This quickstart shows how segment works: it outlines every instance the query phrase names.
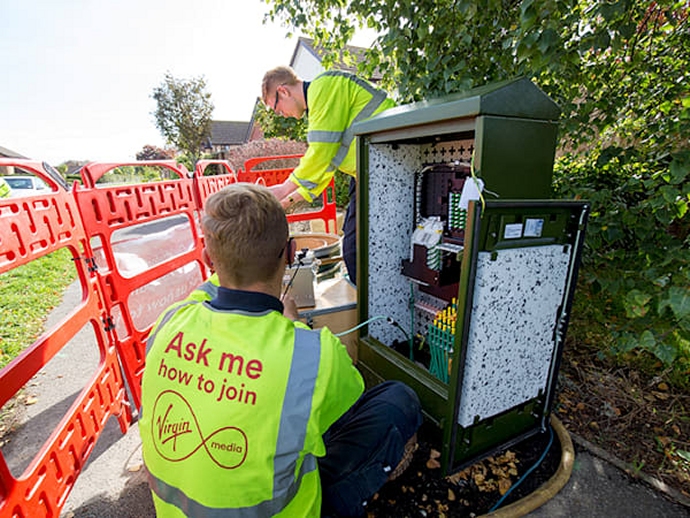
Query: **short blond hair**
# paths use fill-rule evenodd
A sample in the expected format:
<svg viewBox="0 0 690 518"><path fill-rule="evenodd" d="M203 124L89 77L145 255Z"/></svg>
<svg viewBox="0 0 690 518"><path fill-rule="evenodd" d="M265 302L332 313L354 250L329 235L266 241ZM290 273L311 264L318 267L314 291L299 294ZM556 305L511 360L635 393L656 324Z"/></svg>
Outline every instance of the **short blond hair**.
<svg viewBox="0 0 690 518"><path fill-rule="evenodd" d="M268 71L264 76L262 83L262 99L266 105L269 94L277 89L281 85L293 85L298 83L300 79L292 68L287 66L280 66Z"/></svg>
<svg viewBox="0 0 690 518"><path fill-rule="evenodd" d="M288 224L283 208L275 196L266 188L259 185L244 183L237 183L228 186L210 196L205 203L205 213L202 219L202 225L206 247L214 263L214 267L220 276L237 287L247 286L258 282L268 282L274 278L277 270L285 266L285 250L289 234Z"/></svg>

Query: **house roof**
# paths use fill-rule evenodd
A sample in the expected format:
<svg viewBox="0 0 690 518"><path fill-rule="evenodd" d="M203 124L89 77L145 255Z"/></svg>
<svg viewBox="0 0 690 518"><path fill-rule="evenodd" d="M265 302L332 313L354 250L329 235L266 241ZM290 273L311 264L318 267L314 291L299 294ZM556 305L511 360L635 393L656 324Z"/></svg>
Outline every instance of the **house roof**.
<svg viewBox="0 0 690 518"><path fill-rule="evenodd" d="M19 158L21 159L28 158L7 148L0 146L0 157L15 158Z"/></svg>
<svg viewBox="0 0 690 518"><path fill-rule="evenodd" d="M325 53L322 48L314 45L314 40L306 37L299 37L298 42L293 53L290 63L294 64L300 45L317 58L319 62L321 62ZM363 47L351 46L349 45L345 47L353 56L356 62L361 62L367 49ZM333 68L353 73L357 73L357 67L344 63L341 57L341 59L335 62ZM375 81L379 81L383 76L376 70L370 80Z"/></svg>
<svg viewBox="0 0 690 518"><path fill-rule="evenodd" d="M212 145L239 145L247 142L247 139L250 126L250 122L230 121L211 121L211 133L210 137Z"/></svg>

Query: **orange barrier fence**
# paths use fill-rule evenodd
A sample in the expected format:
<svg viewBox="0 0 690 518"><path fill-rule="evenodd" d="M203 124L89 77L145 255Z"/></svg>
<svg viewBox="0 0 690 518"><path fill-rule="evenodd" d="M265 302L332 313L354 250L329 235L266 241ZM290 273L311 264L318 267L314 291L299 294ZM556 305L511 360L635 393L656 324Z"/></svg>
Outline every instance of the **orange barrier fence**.
<svg viewBox="0 0 690 518"><path fill-rule="evenodd" d="M300 155L285 157L266 157L246 161L244 171L234 172L226 161L200 161L192 173L173 161L113 163L89 163L80 170L82 182L71 187L47 164L28 160L0 159L0 167L13 167L42 178L52 189L35 196L0 199L0 275L65 248L72 257L82 297L77 306L57 324L51 326L0 372L0 407L10 401L52 358L56 357L83 328L93 329L98 359L97 365L61 420L21 474L13 474L4 455L0 453L0 516L24 517L57 516L110 416L117 419L124 434L134 420L141 401L140 383L144 368L146 339L156 318L168 305L183 298L210 275L201 258L203 242L199 224L205 199L226 185L242 180L272 185L286 178L292 168L256 170L258 164L287 158L294 159ZM98 183L103 176L122 167L159 169L167 179L150 183L128 184ZM333 182L322 197L322 208L288 216L289 221L322 219L328 232L336 232L336 214ZM210 167L221 174L207 175Z"/></svg>
<svg viewBox="0 0 690 518"><path fill-rule="evenodd" d="M298 159L303 155L287 155L279 157L258 157L247 160L244 164L244 170L239 171L237 177L239 181L250 182L254 183L259 182L269 186L283 182L295 168L285 168L263 169L257 170L257 166L266 164L279 159ZM333 178L321 195L322 208L298 213L288 214L287 218L289 223L318 219L323 221L326 232L337 233L335 186Z"/></svg>
<svg viewBox="0 0 690 518"><path fill-rule="evenodd" d="M73 191L86 232L91 240L92 255L104 296L104 301L115 335L115 342L136 408L140 407L140 383L144 368L145 340L155 319L170 304L184 297L207 277L201 256L202 240L197 223L200 209L193 179L185 168L169 161L146 163L147 167L160 167L178 177L171 180L141 184L112 185L108 184L96 185L97 180L117 167L137 164L90 163L81 169L84 188L75 184Z"/></svg>
<svg viewBox="0 0 690 518"><path fill-rule="evenodd" d="M237 175L232 169L227 161L217 160L202 160L196 163L194 174L198 196L197 202L199 207L203 207L204 202L209 196L226 186L237 181ZM208 175L204 176L210 166L216 166L217 170L224 171L224 174Z"/></svg>
<svg viewBox="0 0 690 518"><path fill-rule="evenodd" d="M103 293L96 274L88 262L89 240L79 215L76 199L52 178L41 163L22 160L20 168L43 178L54 189L49 193L36 196L0 200L0 274L38 259L63 248L68 249L73 259L82 292L81 301L67 317L43 334L0 372L0 403L4 405L85 326L92 326L100 354L100 360L87 385L82 390L28 467L17 478L11 473L4 456L0 456L0 516L20 517L58 516L66 498L109 417L117 417L124 434L132 420L112 333L104 324L108 319ZM15 165L8 160L0 160L0 166Z"/></svg>

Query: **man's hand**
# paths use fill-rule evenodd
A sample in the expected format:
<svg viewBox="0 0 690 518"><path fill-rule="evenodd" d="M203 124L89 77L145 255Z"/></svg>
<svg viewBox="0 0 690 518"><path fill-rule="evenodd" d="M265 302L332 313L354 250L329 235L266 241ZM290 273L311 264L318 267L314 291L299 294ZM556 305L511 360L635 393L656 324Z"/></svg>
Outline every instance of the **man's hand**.
<svg viewBox="0 0 690 518"><path fill-rule="evenodd" d="M283 183L268 187L269 189L276 197L280 202L284 210L303 198L297 193L298 186L288 179L283 182Z"/></svg>

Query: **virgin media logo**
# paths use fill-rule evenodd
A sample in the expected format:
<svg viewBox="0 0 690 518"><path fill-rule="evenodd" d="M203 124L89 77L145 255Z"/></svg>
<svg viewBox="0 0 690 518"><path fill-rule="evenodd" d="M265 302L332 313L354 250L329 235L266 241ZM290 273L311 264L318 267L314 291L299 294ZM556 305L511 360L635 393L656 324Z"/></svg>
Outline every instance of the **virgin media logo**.
<svg viewBox="0 0 690 518"><path fill-rule="evenodd" d="M153 425L151 431L154 445L159 455L169 461L174 462L180 462L199 452L207 454L219 467L226 469L234 469L243 464L247 455L248 443L246 434L238 427L230 426L222 427L211 431L205 436L190 403L178 392L171 390L166 390L159 394L153 407L152 416Z"/></svg>

